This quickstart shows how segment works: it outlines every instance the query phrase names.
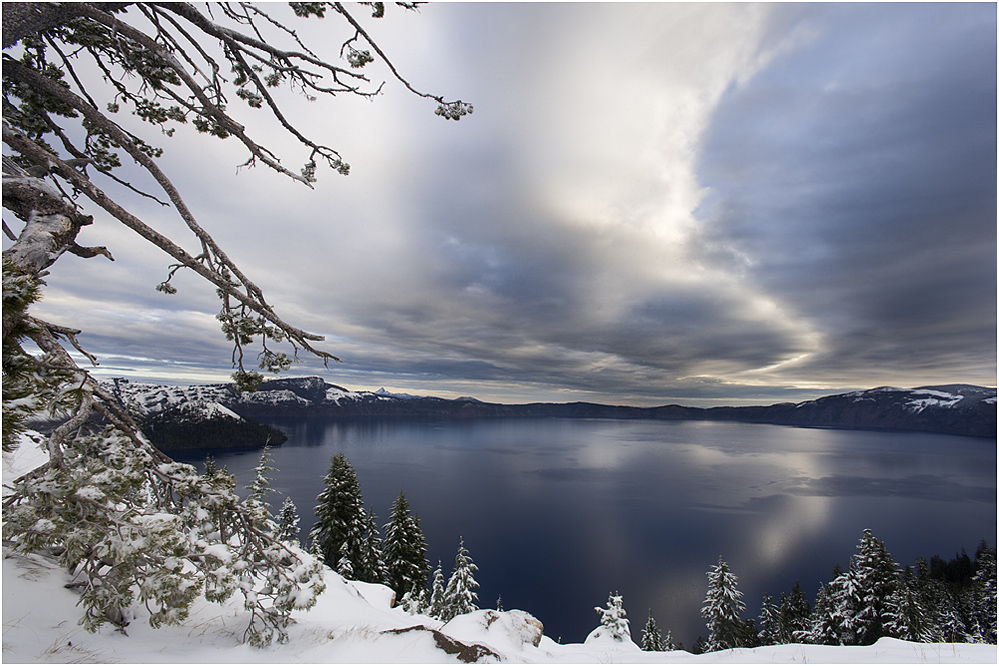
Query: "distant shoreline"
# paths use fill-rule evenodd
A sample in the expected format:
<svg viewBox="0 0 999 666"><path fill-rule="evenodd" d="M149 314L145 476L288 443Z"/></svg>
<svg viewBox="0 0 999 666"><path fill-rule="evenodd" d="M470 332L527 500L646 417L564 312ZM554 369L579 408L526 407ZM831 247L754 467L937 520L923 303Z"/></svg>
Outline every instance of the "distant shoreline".
<svg viewBox="0 0 999 666"><path fill-rule="evenodd" d="M611 419L732 422L839 429L923 432L996 439L996 389L966 385L946 385L908 389L886 387L834 395L798 403L779 403L767 406L687 407L676 405L653 407L616 406L585 402L508 404L482 402L473 398L445 399L432 397L396 396L382 392L355 392L314 377L274 379L263 382L257 392L237 394L230 385L219 384L182 387L156 386L115 379L111 385L120 401L150 415L191 403L218 404L249 420L310 417L350 420L397 419L409 418L455 420L510 418L602 418Z"/></svg>

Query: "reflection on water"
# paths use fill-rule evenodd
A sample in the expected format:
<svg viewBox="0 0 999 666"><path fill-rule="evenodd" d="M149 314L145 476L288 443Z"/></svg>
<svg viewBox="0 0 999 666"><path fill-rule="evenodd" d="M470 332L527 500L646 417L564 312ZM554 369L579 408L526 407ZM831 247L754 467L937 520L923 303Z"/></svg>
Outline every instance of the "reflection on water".
<svg viewBox="0 0 999 666"><path fill-rule="evenodd" d="M698 614L706 589L705 571L723 555L739 578L750 616L756 616L764 592L777 596L799 580L811 598L836 564L846 565L864 528L871 527L901 564L912 564L916 556L951 555L962 547L972 551L981 538L996 543L996 441L921 434L807 429L749 424L595 420L507 420L443 423L422 421L349 423L302 419L271 422L289 433L289 441L275 452L274 507L289 494L299 507L304 535L312 524L312 510L331 456L342 451L357 469L365 502L384 520L398 491L404 489L425 530L434 566L439 558L448 571L461 536L479 568L479 606L490 608L501 594L505 608L527 609L546 624L546 635L568 642L580 642L599 620L592 607L605 603L608 591L621 591L638 641L649 607L660 625L689 647L706 630ZM244 485L250 481L259 452L215 454Z"/></svg>

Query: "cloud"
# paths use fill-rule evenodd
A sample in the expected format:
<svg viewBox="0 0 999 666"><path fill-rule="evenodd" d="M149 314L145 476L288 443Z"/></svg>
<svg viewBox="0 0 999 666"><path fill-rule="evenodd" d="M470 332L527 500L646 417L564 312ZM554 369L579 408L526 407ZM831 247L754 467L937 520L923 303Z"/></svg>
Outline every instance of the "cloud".
<svg viewBox="0 0 999 666"><path fill-rule="evenodd" d="M733 90L719 107L701 158L701 176L715 191L700 213L721 240L707 250L743 263L748 278L800 317L824 332L825 343L810 363L795 371L842 380L866 364L900 376L943 379L948 373L966 373L985 383L995 374L995 63L981 56L995 49L995 34L979 27L995 17L974 6L955 8L921 6L903 16L887 7L820 7L802 19L819 25L813 44L775 62L745 87Z"/></svg>
<svg viewBox="0 0 999 666"><path fill-rule="evenodd" d="M433 5L370 25L399 68L416 87L475 103L475 114L455 124L433 116L433 103L409 95L383 70L372 70L372 81L390 78L380 98L309 103L285 94L289 117L318 141L335 146L353 166L349 178L322 172L315 192L261 168L235 170L246 157L238 145L181 132L167 141L163 164L203 224L261 288L287 321L329 337L324 347L346 361L330 370L308 360L296 372L318 372L345 385L519 401L574 398L641 404L770 401L810 398L831 389L945 381L988 382L995 369L995 16L979 5L871 6L700 4L454 4ZM82 241L112 247L115 265L59 261L44 308L65 323L76 317L94 352L155 360L141 370L162 377L183 362L220 374L228 372L228 350L214 323L213 289L191 276L177 277L180 294L168 299L151 288L165 277L169 260L101 217ZM305 157L263 113L248 113L250 131L294 169ZM136 211L174 237L184 232L179 222L154 203L132 200ZM297 25L305 41L330 43L328 20Z"/></svg>

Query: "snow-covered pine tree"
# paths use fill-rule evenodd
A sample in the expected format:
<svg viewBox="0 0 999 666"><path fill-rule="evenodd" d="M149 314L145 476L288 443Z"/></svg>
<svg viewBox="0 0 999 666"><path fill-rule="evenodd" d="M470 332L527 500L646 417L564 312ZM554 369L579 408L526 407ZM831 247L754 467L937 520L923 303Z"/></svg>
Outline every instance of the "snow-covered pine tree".
<svg viewBox="0 0 999 666"><path fill-rule="evenodd" d="M796 581L789 596L782 593L779 608L780 630L780 643L790 643L794 641L794 636L799 633L809 628L812 612L811 605L807 599L801 586L800 581Z"/></svg>
<svg viewBox="0 0 999 666"><path fill-rule="evenodd" d="M414 614L430 614L430 605L429 592L424 583L418 583L413 586L410 591L406 592L402 597L400 604L407 613Z"/></svg>
<svg viewBox="0 0 999 666"><path fill-rule="evenodd" d="M336 565L336 570L339 575L346 579L355 580L355 570L349 552L349 542L344 540L341 544L341 553Z"/></svg>
<svg viewBox="0 0 999 666"><path fill-rule="evenodd" d="M952 591L943 581L932 577L927 561L921 557L916 559L914 573L906 572L906 578L911 577L911 584L918 594L922 606L927 612L928 642L960 642L966 635L966 627L956 599Z"/></svg>
<svg viewBox="0 0 999 666"><path fill-rule="evenodd" d="M270 519L269 504L266 500L266 495L274 491L270 487L270 478L267 474L276 470L271 464L270 446L263 446L258 464L255 468L254 480L245 488L251 492L243 503L254 515L255 519L259 521L262 526Z"/></svg>
<svg viewBox="0 0 999 666"><path fill-rule="evenodd" d="M355 579L365 582L383 584L387 578L387 573L382 556L382 539L377 526L377 515L371 510L363 510L363 529L359 538L359 561L355 570Z"/></svg>
<svg viewBox="0 0 999 666"><path fill-rule="evenodd" d="M623 596L618 593L609 593L607 607L594 607L595 611L600 614L600 627L605 629L615 641L631 641L630 623L623 605Z"/></svg>
<svg viewBox="0 0 999 666"><path fill-rule="evenodd" d="M353 574L358 572L363 562L361 538L366 528L365 516L358 479L355 471L343 453L337 453L331 459L330 467L324 479L324 488L318 496L315 511L316 520L309 534L310 543L317 548L327 566L336 570L343 575L348 568Z"/></svg>
<svg viewBox="0 0 999 666"><path fill-rule="evenodd" d="M471 612L478 609L476 604L477 594L474 589L480 586L474 578L474 572L478 570L463 543L463 538L461 538L455 560L455 565L444 592L444 607L442 619L446 622L459 615Z"/></svg>
<svg viewBox="0 0 999 666"><path fill-rule="evenodd" d="M833 627L831 627L832 607L831 593L827 584L822 584L817 592L812 614L808 628L794 637L795 642L812 644L829 645L838 644Z"/></svg>
<svg viewBox="0 0 999 666"><path fill-rule="evenodd" d="M386 584L396 591L397 596L402 595L418 586L425 589L430 566L426 556L427 546L418 518L412 513L404 492L400 491L399 495L393 503L389 521L384 525L385 535L382 552L384 563L387 570Z"/></svg>
<svg viewBox="0 0 999 666"><path fill-rule="evenodd" d="M942 581L932 578L925 560L918 557L917 562L917 586L925 608L929 610L932 624L935 632L932 642L961 642L967 634L967 629L958 602L953 593Z"/></svg>
<svg viewBox="0 0 999 666"><path fill-rule="evenodd" d="M706 651L713 651L740 646L743 630L743 623L740 616L746 605L741 601L742 594L737 588L738 578L731 572L727 564L720 555L717 565L707 572L708 582L708 589L701 614L707 620L708 636L706 640Z"/></svg>
<svg viewBox="0 0 999 666"><path fill-rule="evenodd" d="M47 464L10 483L13 493L4 500L4 538L14 547L28 553L58 546L60 562L71 571L80 594L84 628L93 632L106 622L123 626L129 607L141 600L149 611L151 626L183 623L191 603L202 591L209 602L223 602L239 588L251 616L243 637L256 646L285 641L292 610L310 608L323 587L320 563L297 548L276 541L262 512L238 500L233 476L221 470L210 476L199 476L193 466L172 462L122 421L121 428L108 426L95 432L62 433L58 454ZM108 412L109 420L127 419L127 414ZM85 389L101 391L97 384L86 384Z"/></svg>
<svg viewBox="0 0 999 666"><path fill-rule="evenodd" d="M441 562L438 560L438 565L434 571L428 610L429 615L437 619L444 619L445 611L445 585Z"/></svg>
<svg viewBox="0 0 999 666"><path fill-rule="evenodd" d="M300 545L300 531L299 524L300 520L296 506L289 495L283 502L278 517L278 524L275 537L282 542Z"/></svg>
<svg viewBox="0 0 999 666"><path fill-rule="evenodd" d="M672 635L671 630L667 630L667 633L663 640L663 647L664 651L673 651L677 649L676 644Z"/></svg>
<svg viewBox="0 0 999 666"><path fill-rule="evenodd" d="M769 594L765 594L761 607L759 618L759 624L758 639L761 645L775 645L787 642L782 630L778 606Z"/></svg>
<svg viewBox="0 0 999 666"><path fill-rule="evenodd" d="M898 587L899 570L898 565L893 561L883 542L875 536L870 529L865 529L857 547L858 552L853 557L851 568L859 594L859 604L854 620L854 626L859 644L869 645L886 635L884 627L884 615L889 599Z"/></svg>
<svg viewBox="0 0 999 666"><path fill-rule="evenodd" d="M853 568L844 572L838 563L833 569L833 580L819 588L809 628L795 636L795 640L808 643L831 645L858 645L857 616L862 604L862 592Z"/></svg>
<svg viewBox="0 0 999 666"><path fill-rule="evenodd" d="M641 649L647 651L666 651L665 641L659 628L653 616L650 608L648 614L648 619L642 633Z"/></svg>
<svg viewBox="0 0 999 666"><path fill-rule="evenodd" d="M925 605L915 577L909 567L888 599L884 609L883 626L886 635L911 642L938 642L942 640L942 636L935 624L933 615Z"/></svg>
<svg viewBox="0 0 999 666"><path fill-rule="evenodd" d="M996 644L997 638L997 576L996 549L988 547L984 542L979 547L976 556L976 571L972 579L971 604L969 616L969 641Z"/></svg>

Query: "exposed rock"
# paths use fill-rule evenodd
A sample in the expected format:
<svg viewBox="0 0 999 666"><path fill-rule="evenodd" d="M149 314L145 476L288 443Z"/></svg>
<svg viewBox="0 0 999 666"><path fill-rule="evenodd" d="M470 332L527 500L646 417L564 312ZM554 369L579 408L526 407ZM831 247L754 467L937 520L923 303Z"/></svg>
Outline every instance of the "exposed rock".
<svg viewBox="0 0 999 666"><path fill-rule="evenodd" d="M437 630L421 625L411 627L388 630L382 633L399 634L414 632L426 632L432 635L438 648L450 655L454 655L461 661L467 663L474 663L485 657L489 657L498 661L501 659L500 655L489 648L480 644L465 644Z"/></svg>

